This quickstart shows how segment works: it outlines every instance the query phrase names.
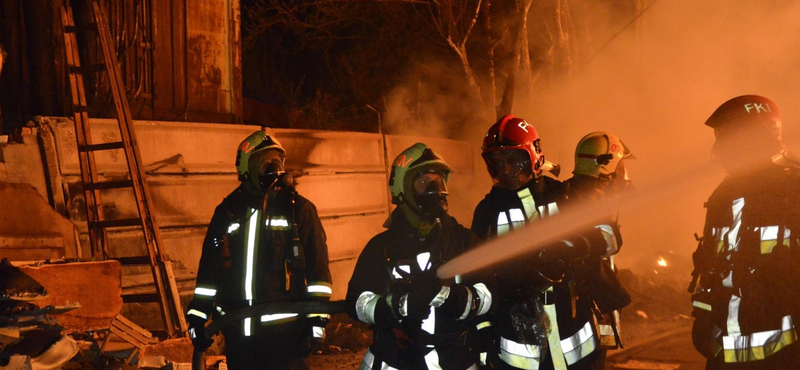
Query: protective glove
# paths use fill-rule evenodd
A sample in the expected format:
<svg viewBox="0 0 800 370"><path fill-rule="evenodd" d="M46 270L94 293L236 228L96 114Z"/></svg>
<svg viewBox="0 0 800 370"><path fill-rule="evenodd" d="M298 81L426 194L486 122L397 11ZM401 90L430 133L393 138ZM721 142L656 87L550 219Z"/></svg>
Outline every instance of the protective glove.
<svg viewBox="0 0 800 370"><path fill-rule="evenodd" d="M205 328L206 320L196 316L188 315L187 320L189 327L189 336L194 346L196 351L204 351L208 348L213 344L213 340L205 337Z"/></svg>
<svg viewBox="0 0 800 370"><path fill-rule="evenodd" d="M394 288L390 287L390 294L389 301L394 317L401 321L405 319L420 321L427 319L430 313L430 309L432 302L443 289L441 282L436 276L435 271L431 270L425 271L412 275L407 283L394 284Z"/></svg>

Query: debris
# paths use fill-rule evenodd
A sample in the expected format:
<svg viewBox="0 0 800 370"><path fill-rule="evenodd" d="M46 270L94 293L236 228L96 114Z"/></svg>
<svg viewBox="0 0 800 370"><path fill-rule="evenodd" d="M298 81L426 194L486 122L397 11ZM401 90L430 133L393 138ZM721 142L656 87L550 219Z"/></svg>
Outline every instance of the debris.
<svg viewBox="0 0 800 370"><path fill-rule="evenodd" d="M17 267L13 266L7 258L3 258L0 262L0 300L29 301L41 299L47 296L45 288L35 280L21 271Z"/></svg>

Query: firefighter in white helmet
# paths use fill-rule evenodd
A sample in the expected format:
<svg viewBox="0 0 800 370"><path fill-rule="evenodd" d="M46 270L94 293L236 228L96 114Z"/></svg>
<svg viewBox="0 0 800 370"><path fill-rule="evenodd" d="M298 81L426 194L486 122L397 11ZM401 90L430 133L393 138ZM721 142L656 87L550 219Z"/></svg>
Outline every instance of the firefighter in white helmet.
<svg viewBox="0 0 800 370"><path fill-rule="evenodd" d="M693 303L693 338L696 349L707 358L707 369L795 369L800 363L800 346L794 321L800 320L800 234L800 161L783 146L781 115L775 103L763 96L743 95L729 100L718 107L704 124L714 129L715 140L713 154L728 174L706 202L707 213L703 236L693 257L694 263L693 280L689 288Z"/></svg>
<svg viewBox="0 0 800 370"><path fill-rule="evenodd" d="M196 289L187 314L191 337L196 349L205 349L212 343L205 338L204 325L210 317L262 303L290 301L328 300L332 292L325 232L314 204L296 192L293 179L284 170L285 150L273 136L262 131L256 131L245 139L237 149L236 166L241 184L216 209L208 228L198 269ZM286 312L249 318L223 329L228 368L244 370L263 369L306 369L305 357L309 353L314 340L323 341L328 314L302 314Z"/></svg>
<svg viewBox="0 0 800 370"><path fill-rule="evenodd" d="M505 262L494 268L497 286L497 306L491 320L496 336L495 348L487 355L491 368L508 370L571 369L589 369L598 359L598 345L589 301L577 295L573 265L588 257L599 257L616 251L613 226L599 225L576 233L534 252ZM490 127L483 141L482 154L495 185L475 209L472 228L481 237L490 238L504 235L546 217L556 217L567 201L566 185L548 173L538 133L533 125L521 118L507 114Z"/></svg>
<svg viewBox="0 0 800 370"><path fill-rule="evenodd" d="M575 152L573 176L567 180L569 202L570 206L580 207L579 212L602 212L593 207L599 204L605 205L601 209L616 209L615 200L630 188L631 183L625 162L633 158L631 151L617 136L606 132L593 132L584 136L577 145ZM582 264L576 266L576 275L580 277L577 291L593 303L592 308L597 319L596 331L599 337L599 355L592 369L603 369L607 349L617 349L621 344L619 333L619 310L631 303L630 295L620 283L616 275L617 269L611 254L603 257L585 258ZM596 215L604 224L612 226L618 250L622 245L622 240L617 223L618 215L611 212Z"/></svg>
<svg viewBox="0 0 800 370"><path fill-rule="evenodd" d="M477 353L472 350L473 335L468 334L474 326L477 317L488 313L492 305L491 285L475 277L467 276L441 280L436 277L436 269L444 263L469 249L478 241L477 237L448 214L447 185L451 169L439 155L424 144L416 143L399 154L393 162L389 184L393 203L398 206L391 214L387 230L373 237L361 253L349 284L346 300L348 313L353 318L370 325L373 331L373 341L363 359L360 369L475 369L478 361Z"/></svg>

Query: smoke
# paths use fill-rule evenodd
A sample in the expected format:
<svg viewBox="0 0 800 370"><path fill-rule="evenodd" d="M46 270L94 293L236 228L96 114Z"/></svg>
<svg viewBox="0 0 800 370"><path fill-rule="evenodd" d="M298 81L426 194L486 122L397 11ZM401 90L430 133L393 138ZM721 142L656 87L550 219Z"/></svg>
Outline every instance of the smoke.
<svg viewBox="0 0 800 370"><path fill-rule="evenodd" d="M768 97L781 108L784 126L784 141L790 147L797 147L800 113L793 102L800 98L799 78L794 70L800 63L799 37L800 4L790 1L724 1L656 0L640 18L595 55L582 71L550 89L539 91L525 103L515 105L515 114L527 118L539 131L547 159L563 165L562 179L568 177L573 167L573 151L579 139L589 132L603 130L616 134L630 147L637 159L627 163L634 183L658 183L674 174L690 170L712 158L713 130L703 125L706 118L724 101L739 95L756 94ZM620 219L625 246L616 259L622 268L652 270L658 255L673 255L686 262L696 245L693 234L702 232L705 211L702 205L725 174L717 167L710 167L686 190L661 197L645 207L625 209ZM690 179L672 178L676 182L686 182ZM677 266L688 272L692 266ZM747 149L743 147L742 156L747 156Z"/></svg>
<svg viewBox="0 0 800 370"><path fill-rule="evenodd" d="M784 142L791 148L800 148L800 107L793 104L800 96L800 77L794 70L800 63L800 22L800 3L787 0L748 1L744 0L642 0L644 13L628 26L626 21L636 17L627 9L610 8L598 13L598 18L617 20L578 44L582 46L581 59L590 61L560 80L537 84L530 96L517 96L512 114L525 118L538 129L546 158L562 166L561 180L568 178L573 167L573 151L579 139L589 132L606 131L618 135L638 158L627 163L634 184L659 184L649 189L661 189L662 193L635 207L625 207L619 218L625 245L616 259L620 267L650 272L659 256L672 256L683 264L676 267L688 273L691 269L689 256L696 246L693 233L701 233L705 214L703 204L725 174L718 166L698 167L710 162L714 131L702 123L723 102L735 96L753 94L767 96L781 108L784 126ZM435 116L422 117L412 131L422 136L442 135L470 141L478 151L483 134L493 122L493 112L480 112L457 91L427 91L423 98L439 108ZM396 119L387 119L387 124L410 121L401 103L417 99L426 86L411 83L390 97L387 106ZM488 173L487 180L468 190L474 206L488 191ZM465 117L456 128L434 118L453 114ZM456 67L444 67L441 76L455 76ZM573 6L588 6L597 2L588 1L582 5L572 2ZM691 179L680 177L687 173L698 174ZM742 148L743 162L748 149Z"/></svg>

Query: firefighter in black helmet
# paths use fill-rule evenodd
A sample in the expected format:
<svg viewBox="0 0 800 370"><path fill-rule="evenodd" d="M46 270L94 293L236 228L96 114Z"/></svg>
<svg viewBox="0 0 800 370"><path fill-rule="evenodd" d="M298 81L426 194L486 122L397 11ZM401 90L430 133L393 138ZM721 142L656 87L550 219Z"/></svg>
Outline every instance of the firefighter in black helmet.
<svg viewBox="0 0 800 370"><path fill-rule="evenodd" d="M237 151L236 166L241 184L216 209L208 228L199 265L195 293L186 316L191 328L189 335L197 349L206 349L211 343L205 338L204 325L209 318L261 303L287 301L327 300L332 293L325 234L314 204L295 192L293 180L284 170L285 150L273 136L257 130L242 142ZM301 314L290 312L246 318L237 325L223 329L228 368L244 370L263 369L308 369L304 358L310 351L312 339L323 341L328 314Z"/></svg>
<svg viewBox="0 0 800 370"><path fill-rule="evenodd" d="M746 95L728 100L716 109L704 124L714 129L715 140L712 153L728 174L706 202L707 213L703 237L693 256L694 264L693 280L689 288L693 303L693 339L696 349L707 358L707 369L795 369L800 361L800 347L794 322L800 319L800 291L796 288L800 282L800 191L799 160L783 146L780 111L774 102L762 96Z"/></svg>
<svg viewBox="0 0 800 370"><path fill-rule="evenodd" d="M488 313L492 305L491 285L470 276L441 280L436 277L436 269L444 263L469 249L478 241L477 237L448 214L447 185L451 169L439 155L424 144L416 143L399 154L393 162L389 184L393 203L398 206L391 214L387 230L373 237L361 253L349 284L346 300L348 313L353 318L370 325L373 331L373 342L364 356L360 369L474 369L479 359L470 342L472 338L467 334L474 325L477 317Z"/></svg>
<svg viewBox="0 0 800 370"><path fill-rule="evenodd" d="M586 369L596 362L598 345L589 300L578 298L572 265L592 256L598 257L615 251L613 232L610 228L592 228L547 246L543 250L508 261L495 268L497 291L497 306L491 320L496 336L495 349L488 354L489 365L495 369L524 370L555 369ZM496 184L475 209L472 228L479 236L486 238L500 236L547 217L557 217L567 200L566 185L549 174L538 134L534 126L521 118L507 114L490 127L484 139L482 150L487 169Z"/></svg>

